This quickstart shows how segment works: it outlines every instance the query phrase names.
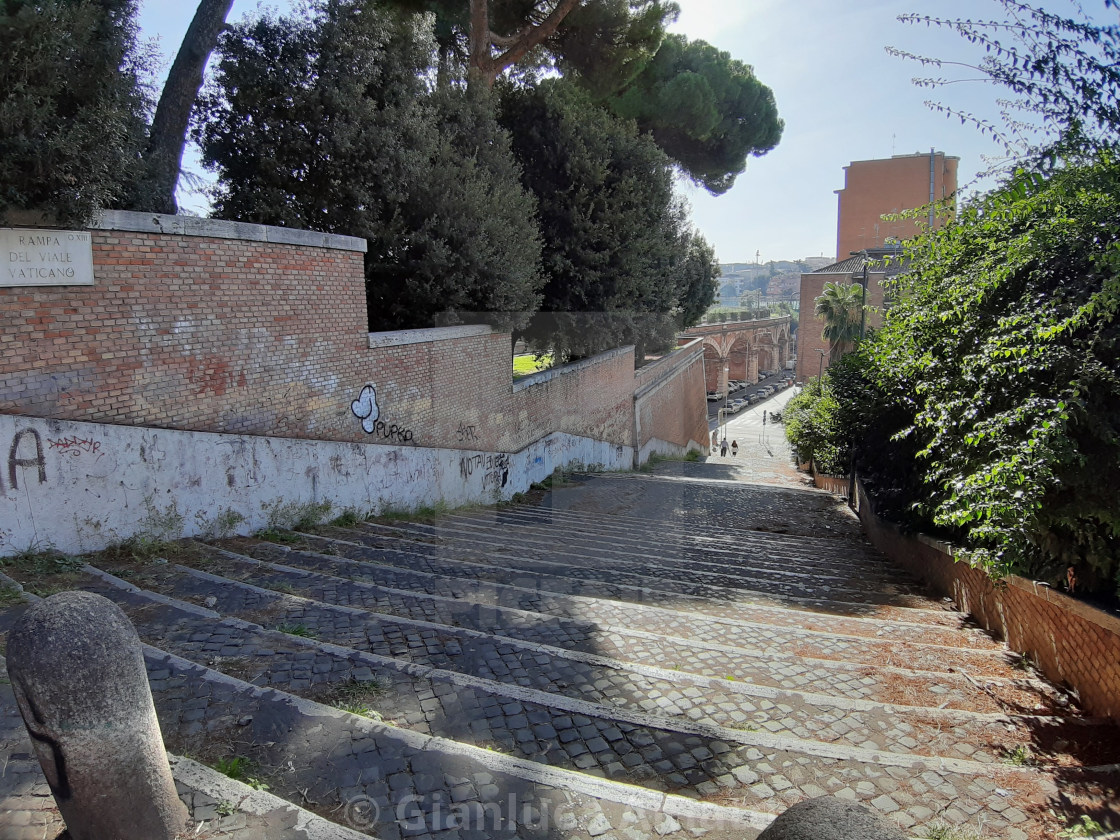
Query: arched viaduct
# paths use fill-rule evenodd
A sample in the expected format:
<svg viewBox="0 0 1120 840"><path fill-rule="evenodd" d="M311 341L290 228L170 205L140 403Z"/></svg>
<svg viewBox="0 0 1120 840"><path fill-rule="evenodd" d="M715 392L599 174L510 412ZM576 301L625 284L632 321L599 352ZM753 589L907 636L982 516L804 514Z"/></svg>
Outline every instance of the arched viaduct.
<svg viewBox="0 0 1120 840"><path fill-rule="evenodd" d="M681 334L681 341L703 338L703 343L707 388L709 392L725 393L728 380L741 380L753 384L758 381L758 371L783 369L793 348L790 333L791 317L787 316L746 322L726 322L698 325Z"/></svg>

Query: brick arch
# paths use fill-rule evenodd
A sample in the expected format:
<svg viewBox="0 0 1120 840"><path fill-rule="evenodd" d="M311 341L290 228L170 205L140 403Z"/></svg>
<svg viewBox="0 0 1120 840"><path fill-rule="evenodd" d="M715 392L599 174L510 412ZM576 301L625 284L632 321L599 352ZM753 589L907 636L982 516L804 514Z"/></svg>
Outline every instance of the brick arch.
<svg viewBox="0 0 1120 840"><path fill-rule="evenodd" d="M720 375L724 362L717 342L713 342L705 338L702 347L704 355L704 364L706 387L707 392L719 391L720 386Z"/></svg>
<svg viewBox="0 0 1120 840"><path fill-rule="evenodd" d="M787 324L779 328L777 338L778 356L779 368L784 369L791 356L791 352L793 347L790 326Z"/></svg>
<svg viewBox="0 0 1120 840"><path fill-rule="evenodd" d="M772 329L767 329L757 333L755 345L757 350L757 370L774 370L778 367L779 349Z"/></svg>
<svg viewBox="0 0 1120 840"><path fill-rule="evenodd" d="M758 367L774 369L784 366L790 352L789 315L752 322L724 322L694 326L681 335L682 340L701 339L705 358L706 383L709 391L721 391L723 384L723 368L728 366L728 378L755 382ZM760 355L761 347L767 348Z"/></svg>
<svg viewBox="0 0 1120 840"><path fill-rule="evenodd" d="M733 334L734 340L728 350L727 357L727 365L729 369L729 379L749 381L750 373L750 357L754 349L753 344L749 336L743 333Z"/></svg>

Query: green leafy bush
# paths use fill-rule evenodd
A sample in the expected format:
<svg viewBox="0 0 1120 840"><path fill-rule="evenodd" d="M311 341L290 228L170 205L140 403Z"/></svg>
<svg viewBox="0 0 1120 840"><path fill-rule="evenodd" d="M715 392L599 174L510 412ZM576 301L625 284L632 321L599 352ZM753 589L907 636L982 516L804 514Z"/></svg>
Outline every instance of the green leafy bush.
<svg viewBox="0 0 1120 840"><path fill-rule="evenodd" d="M850 434L841 423L841 407L830 381L830 377L808 383L801 392L790 399L783 413L783 422L787 439L798 454L798 461L814 461L819 471L828 474L842 474L848 471L850 456Z"/></svg>
<svg viewBox="0 0 1120 840"><path fill-rule="evenodd" d="M1120 323L1120 161L1108 151L1070 163L1047 174L1019 173L1002 188L964 208L956 222L910 243L910 271L892 283L893 304L879 333L861 347L866 381L878 396L864 413L887 411L892 420L861 440L861 455L907 488L910 511L921 522L950 533L980 566L997 575L1014 572L1057 583L1071 570L1079 592L1106 592L1120 588ZM886 464L885 443L905 446L914 457Z"/></svg>

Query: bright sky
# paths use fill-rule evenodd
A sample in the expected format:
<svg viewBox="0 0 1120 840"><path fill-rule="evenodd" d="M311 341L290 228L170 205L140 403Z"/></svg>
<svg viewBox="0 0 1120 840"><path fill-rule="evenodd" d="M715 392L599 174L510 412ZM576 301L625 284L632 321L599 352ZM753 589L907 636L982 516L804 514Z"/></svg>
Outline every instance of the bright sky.
<svg viewBox="0 0 1120 840"><path fill-rule="evenodd" d="M963 188L988 166L984 157L999 156L999 149L972 127L933 112L922 103L933 97L955 108L997 120L1002 90L979 84L957 84L938 90L919 89L910 82L914 76L931 75L917 64L888 56L886 45L939 58L976 62L977 51L957 35L937 29L900 23L896 17L910 12L948 17L1002 17L998 3L987 0L677 0L683 11L674 29L693 39L706 40L753 67L758 78L773 89L785 129L780 146L762 158L752 158L732 190L718 198L690 185L681 186L692 205L695 224L716 249L720 262L750 262L758 252L762 261L836 254L836 190L843 188L843 167L853 161L938 150L960 158L959 181ZM144 0L139 19L144 36L158 36L167 69L197 4ZM258 10L257 0L235 0L231 21ZM195 212L206 213L205 200L180 194L181 205ZM1069 15L1072 0L1044 0L1045 7ZM1103 17L1103 0L1083 0L1088 11ZM197 158L190 155L185 167L199 173ZM271 5L287 8L288 3L281 0Z"/></svg>

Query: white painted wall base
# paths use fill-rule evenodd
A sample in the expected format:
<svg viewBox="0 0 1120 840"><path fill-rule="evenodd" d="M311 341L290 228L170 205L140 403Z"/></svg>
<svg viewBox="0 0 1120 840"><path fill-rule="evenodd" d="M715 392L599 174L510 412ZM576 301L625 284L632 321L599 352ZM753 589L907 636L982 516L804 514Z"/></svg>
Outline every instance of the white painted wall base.
<svg viewBox="0 0 1120 840"><path fill-rule="evenodd" d="M556 432L513 454L233 435L63 421L0 413L0 556L50 548L69 553L90 552L141 534L164 538L205 535L221 532L248 534L270 525L284 526L312 504L331 502L330 518L350 508L364 515L394 507L412 509L441 502L451 506L507 500L563 466L623 471L632 467L633 448Z"/></svg>
<svg viewBox="0 0 1120 840"><path fill-rule="evenodd" d="M708 446L690 440L687 446L683 446L656 438L652 438L641 447L638 461L639 465L645 464L652 455L674 458L685 457L690 451L697 451L704 455L708 454Z"/></svg>

